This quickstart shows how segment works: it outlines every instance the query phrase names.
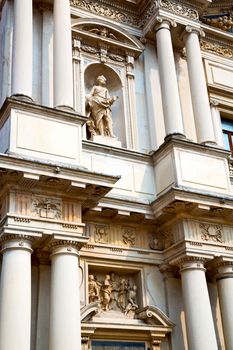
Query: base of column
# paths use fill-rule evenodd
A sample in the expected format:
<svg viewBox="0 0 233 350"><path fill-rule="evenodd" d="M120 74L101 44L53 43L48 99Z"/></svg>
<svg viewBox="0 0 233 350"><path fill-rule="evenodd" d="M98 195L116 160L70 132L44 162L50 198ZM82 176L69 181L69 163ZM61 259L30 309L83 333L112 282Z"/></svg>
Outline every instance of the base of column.
<svg viewBox="0 0 233 350"><path fill-rule="evenodd" d="M205 141L200 144L204 145L212 147L219 148L220 148L218 144L214 141Z"/></svg>
<svg viewBox="0 0 233 350"><path fill-rule="evenodd" d="M15 94L11 95L11 99L12 98L25 102L35 103L34 102L34 100L29 96L22 94Z"/></svg>
<svg viewBox="0 0 233 350"><path fill-rule="evenodd" d="M75 109L72 107L64 105L58 105L60 106L56 106L53 108L60 110L62 110L68 112L75 112Z"/></svg>
<svg viewBox="0 0 233 350"><path fill-rule="evenodd" d="M186 136L184 134L180 133L171 133L173 134L169 134L165 136L164 140L165 142L168 141L172 140L174 138L182 139L186 139L187 140Z"/></svg>

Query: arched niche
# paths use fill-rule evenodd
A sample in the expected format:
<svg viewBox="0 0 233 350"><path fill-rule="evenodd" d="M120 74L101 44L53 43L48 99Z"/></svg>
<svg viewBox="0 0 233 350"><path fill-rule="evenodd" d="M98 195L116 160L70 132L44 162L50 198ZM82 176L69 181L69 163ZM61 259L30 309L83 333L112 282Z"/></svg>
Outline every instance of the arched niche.
<svg viewBox="0 0 233 350"><path fill-rule="evenodd" d="M107 80L107 86L111 96L116 94L119 98L112 106L113 131L120 141L122 147L138 150L138 133L136 103L135 85L134 62L142 52L144 48L141 42L135 37L118 25L103 20L90 18L79 18L72 21L73 52L75 97L74 102L75 108L83 114L85 113L85 97L90 91L92 87L96 82L96 78L100 75L104 75ZM117 140L112 146L120 147L119 143Z"/></svg>
<svg viewBox="0 0 233 350"><path fill-rule="evenodd" d="M113 123L113 130L114 134L118 139L121 143L123 147L126 147L126 137L124 115L123 92L122 88L122 84L121 80L119 76L112 68L105 64L99 63L90 63L86 68L84 73L85 95L89 94L92 88L96 84L97 76L104 75L107 81L106 86L108 88L110 96L118 96L118 98L111 107L111 111ZM90 136L87 129L87 138L90 138Z"/></svg>

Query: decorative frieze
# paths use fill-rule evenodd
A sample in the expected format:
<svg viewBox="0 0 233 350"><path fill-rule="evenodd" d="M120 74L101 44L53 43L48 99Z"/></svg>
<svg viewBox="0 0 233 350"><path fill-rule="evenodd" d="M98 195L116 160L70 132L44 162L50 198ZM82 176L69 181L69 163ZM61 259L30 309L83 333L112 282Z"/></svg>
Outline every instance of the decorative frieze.
<svg viewBox="0 0 233 350"><path fill-rule="evenodd" d="M190 18L191 19L198 20L199 17L198 12L198 11L186 6L180 2L178 3L174 1L166 0L160 0L159 2L159 6L164 9L176 14L179 15Z"/></svg>
<svg viewBox="0 0 233 350"><path fill-rule="evenodd" d="M198 11L183 4L168 0L151 0L143 13L141 17L140 17L129 12L124 12L118 9L107 6L98 2L94 2L90 0L70 0L71 5L78 7L101 16L103 16L116 21L130 25L142 28L155 13L159 8L166 10L175 14L190 18L190 19L197 20L199 19Z"/></svg>
<svg viewBox="0 0 233 350"><path fill-rule="evenodd" d="M221 29L221 30L229 32L230 31L233 29L233 16L230 14L223 15L217 16L204 16L201 18L202 22L203 22L211 26Z"/></svg>
<svg viewBox="0 0 233 350"><path fill-rule="evenodd" d="M200 40L201 50L215 54L219 56L224 57L229 59L233 59L233 49L232 49L229 47L224 46L217 43L209 42L205 40Z"/></svg>

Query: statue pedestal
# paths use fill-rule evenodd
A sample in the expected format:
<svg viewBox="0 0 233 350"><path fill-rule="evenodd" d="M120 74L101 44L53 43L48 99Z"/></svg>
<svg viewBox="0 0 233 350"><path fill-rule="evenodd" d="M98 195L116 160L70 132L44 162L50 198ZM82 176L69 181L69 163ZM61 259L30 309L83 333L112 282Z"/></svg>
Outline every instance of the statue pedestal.
<svg viewBox="0 0 233 350"><path fill-rule="evenodd" d="M113 138L114 137L109 137L105 136L95 135L93 138L93 142L94 142L110 146L115 147L121 147L121 141L117 141L119 140L115 137Z"/></svg>

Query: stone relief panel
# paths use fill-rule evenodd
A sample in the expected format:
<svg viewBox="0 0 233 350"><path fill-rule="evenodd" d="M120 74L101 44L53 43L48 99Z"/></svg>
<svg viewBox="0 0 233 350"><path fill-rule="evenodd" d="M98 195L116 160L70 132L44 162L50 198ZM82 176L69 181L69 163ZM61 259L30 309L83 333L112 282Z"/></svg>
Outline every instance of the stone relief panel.
<svg viewBox="0 0 233 350"><path fill-rule="evenodd" d="M62 205L60 200L55 199L47 197L38 196L34 196L32 202L32 212L34 212L36 216L43 218L54 219L61 219L62 209Z"/></svg>
<svg viewBox="0 0 233 350"><path fill-rule="evenodd" d="M104 225L96 225L95 228L95 242L98 243L102 243L107 244L109 241L109 227Z"/></svg>
<svg viewBox="0 0 233 350"><path fill-rule="evenodd" d="M110 316L113 317L124 317L133 318L136 310L138 309L139 298L138 291L138 276L135 274L116 272L113 270L107 271L98 271L90 269L88 277L88 303L98 302L100 306L99 316L102 317Z"/></svg>
<svg viewBox="0 0 233 350"><path fill-rule="evenodd" d="M201 239L205 241L209 241L223 243L223 237L222 239L223 230L221 225L211 225L203 223L200 223L199 226L201 230Z"/></svg>

